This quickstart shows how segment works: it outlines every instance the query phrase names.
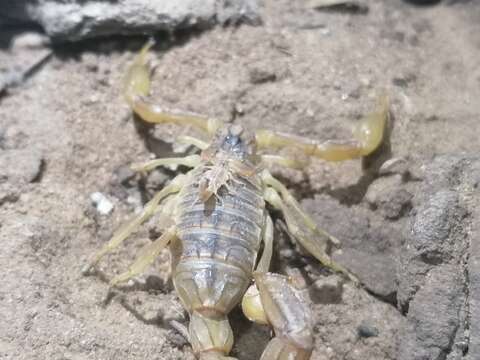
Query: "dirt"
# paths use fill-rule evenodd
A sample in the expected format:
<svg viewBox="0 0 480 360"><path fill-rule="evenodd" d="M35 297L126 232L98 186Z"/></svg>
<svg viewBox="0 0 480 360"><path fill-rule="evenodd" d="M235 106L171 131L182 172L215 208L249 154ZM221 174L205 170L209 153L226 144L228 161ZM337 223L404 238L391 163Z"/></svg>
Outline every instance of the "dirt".
<svg viewBox="0 0 480 360"><path fill-rule="evenodd" d="M282 232L281 219L277 221L276 271L302 273L313 299L316 344L312 360L396 359L407 317L396 299L398 276L396 262L409 231L409 223L425 165L438 153L479 153L480 69L480 5L472 1L443 3L421 7L402 2L368 1L368 13L323 12L306 8L304 1L265 1L262 26L219 27L205 31L189 31L171 35L159 34L154 52L153 96L160 105L211 115L252 128L265 127L320 140L349 137L349 127L375 106L376 98L385 91L391 99L391 121L386 143L373 158L332 164L317 160L303 172L275 169L275 174L285 182L319 223L342 241L344 249L335 256L358 273L365 286L360 288L327 271L306 255L301 255ZM0 74L15 78L0 94L0 280L0 359L194 359L187 341L172 326L172 320L185 324L187 320L168 279L168 251L142 276L111 294L101 276L82 277L80 270L90 256L158 189L177 172L157 171L145 179L133 176L127 169L129 164L172 154L175 135L192 132L169 125L152 128L133 118L121 95L122 77L145 38L105 38L49 48L43 40L17 41L24 34L18 30L0 34ZM258 359L269 338L269 329L248 323L237 309L231 319L237 341L232 354L242 360ZM154 232L148 224L99 266L109 277L125 269ZM101 215L90 199L94 192L102 192L114 206L113 212ZM381 166L387 159L401 159L387 169ZM33 71L24 72L39 60L42 64Z"/></svg>

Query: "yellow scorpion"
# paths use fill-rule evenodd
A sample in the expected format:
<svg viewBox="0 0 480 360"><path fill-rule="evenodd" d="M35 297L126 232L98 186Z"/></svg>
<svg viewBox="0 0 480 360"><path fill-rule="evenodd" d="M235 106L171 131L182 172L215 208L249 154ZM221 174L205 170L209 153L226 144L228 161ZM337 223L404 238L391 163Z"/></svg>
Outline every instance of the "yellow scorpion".
<svg viewBox="0 0 480 360"><path fill-rule="evenodd" d="M141 213L118 230L111 239L91 260L83 270L87 273L102 257L116 248L148 218L157 213L167 222L160 224L164 231L159 238L148 244L127 271L113 278L109 285L114 286L139 274L169 245L171 253L171 272L175 289L189 316L188 339L197 358L203 360L235 359L228 356L233 346L233 334L227 316L241 302L246 317L255 322L271 325L275 334L261 356L261 360L309 360L313 349L312 317L308 304L294 280L286 276L269 272L274 236L272 220L266 209L266 203L283 214L289 232L298 243L326 267L354 278L346 269L332 260L325 250L335 239L317 227L282 183L270 174L268 166L275 163L296 169L305 164L297 158L265 153L268 149L285 148L330 161L338 161L362 157L372 153L381 143L388 114L388 103L386 97L382 98L380 108L360 121L353 132L353 139L346 141L328 141L321 143L286 134L265 130L250 132L238 125L225 125L215 119L165 109L149 102L150 76L147 55L153 42L149 42L140 52L129 69L125 82L124 95L132 110L146 122L158 124L167 123L192 126L204 132L211 139L209 143L190 136L183 136L179 140L199 148L202 153L185 157L156 159L134 168L144 172L159 166L180 165L192 168L189 172L177 176L148 202Z"/></svg>

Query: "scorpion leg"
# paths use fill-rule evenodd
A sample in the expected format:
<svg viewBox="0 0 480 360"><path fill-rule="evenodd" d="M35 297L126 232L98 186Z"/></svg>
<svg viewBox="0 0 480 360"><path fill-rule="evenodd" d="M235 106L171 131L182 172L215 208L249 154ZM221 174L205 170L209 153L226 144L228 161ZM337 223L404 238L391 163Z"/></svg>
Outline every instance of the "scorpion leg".
<svg viewBox="0 0 480 360"><path fill-rule="evenodd" d="M176 227L172 226L166 231L158 238L154 241L150 243L145 246L140 250L140 254L133 264L129 268L127 271L116 276L110 281L110 286L115 286L119 283L127 281L131 278L143 272L147 266L151 264L160 253L167 245L176 235Z"/></svg>
<svg viewBox="0 0 480 360"><path fill-rule="evenodd" d="M190 167L196 167L200 162L200 155L191 155L183 157L175 158L164 158L156 159L140 164L134 164L130 167L133 171L142 172L146 172L160 166L173 165L182 165Z"/></svg>
<svg viewBox="0 0 480 360"><path fill-rule="evenodd" d="M116 248L132 233L145 221L152 216L160 204L160 202L168 196L181 190L185 181L185 175L181 174L172 180L172 182L156 194L145 206L141 214L134 218L116 231L110 241L102 247L82 269L82 273L85 274L94 266L95 266L102 257Z"/></svg>
<svg viewBox="0 0 480 360"><path fill-rule="evenodd" d="M260 360L309 360L313 347L313 332L312 315L309 307L309 303L292 279L283 275L259 271L254 272L255 285L251 286L245 296L249 298L241 304L245 315L251 320L259 323L272 325L276 336L268 344L262 355Z"/></svg>
<svg viewBox="0 0 480 360"><path fill-rule="evenodd" d="M333 261L327 253L327 248L329 243L339 246L339 241L334 237L323 230L319 229L312 219L301 209L300 205L281 182L274 178L268 171L264 171L262 175L265 183L270 186L265 189L264 197L267 202L283 213L288 229L291 234L300 244L304 248L325 266L337 272L342 273L355 282L359 282L356 277L341 265Z"/></svg>
<svg viewBox="0 0 480 360"><path fill-rule="evenodd" d="M322 143L292 135L266 130L258 130L256 133L256 138L259 148L291 148L299 150L309 156L317 157L329 161L340 161L357 158L368 155L374 151L381 143L389 111L389 104L387 96L382 96L379 101L380 105L376 111L368 115L357 124L353 131L353 139L341 141L331 140Z"/></svg>
<svg viewBox="0 0 480 360"><path fill-rule="evenodd" d="M209 145L208 143L194 137L186 135L181 135L177 137L176 142L183 144L190 145L192 145L202 150L206 149Z"/></svg>
<svg viewBox="0 0 480 360"><path fill-rule="evenodd" d="M195 127L212 135L221 125L220 120L205 117L197 114L181 112L174 110L166 109L148 102L146 99L150 92L150 80L151 70L147 61L147 56L149 49L153 46L154 42L150 40L140 51L127 73L124 83L124 88L123 92L126 100L134 112L140 116L145 121L151 123L172 123L180 125L190 125Z"/></svg>
<svg viewBox="0 0 480 360"><path fill-rule="evenodd" d="M256 271L263 272L267 272L270 266L272 256L273 248L273 243L274 231L273 222L270 216L266 215L265 228L263 235L263 240L264 246L262 254L260 259L257 265Z"/></svg>
<svg viewBox="0 0 480 360"><path fill-rule="evenodd" d="M249 287L242 300L242 310L249 320L258 323L265 324L269 323L263 310L257 288L255 284L254 284ZM262 255L256 268L256 272L263 273L267 273L269 269L272 256L274 231L271 217L267 215L266 218L266 224L263 236L264 247Z"/></svg>

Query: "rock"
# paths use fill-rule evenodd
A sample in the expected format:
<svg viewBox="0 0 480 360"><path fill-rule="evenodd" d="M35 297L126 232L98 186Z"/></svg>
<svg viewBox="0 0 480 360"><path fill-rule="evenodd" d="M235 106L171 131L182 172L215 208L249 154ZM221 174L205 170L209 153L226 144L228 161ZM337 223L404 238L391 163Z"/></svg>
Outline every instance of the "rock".
<svg viewBox="0 0 480 360"><path fill-rule="evenodd" d="M467 352L470 359L478 359L480 352L480 325L480 308L478 300L480 296L480 246L477 245L480 234L480 199L478 195L478 187L480 183L480 158L464 156L441 156L433 160L425 169L425 181L414 199L416 205L411 223L411 229L404 245L399 270L398 305L407 315L407 324L400 339L398 360L419 360L428 359L451 360L464 359Z"/></svg>
<svg viewBox="0 0 480 360"><path fill-rule="evenodd" d="M44 35L37 32L27 32L20 35L16 36L13 40L11 47L13 51L24 49L28 49L32 50L41 49L47 46L49 43L48 37Z"/></svg>
<svg viewBox="0 0 480 360"><path fill-rule="evenodd" d="M470 320L467 325L470 332L469 337L463 336L456 340L455 344L459 351L463 353L468 352L467 360L474 360L478 358L480 353L480 244L478 240L480 237L480 200L479 196L480 180L480 160L478 159L469 161L469 172L466 172L466 179L465 184L468 190L473 192L474 196L468 197L468 212L470 220L469 235L469 249L467 270L468 274L468 308L470 315Z"/></svg>
<svg viewBox="0 0 480 360"><path fill-rule="evenodd" d="M103 194L99 192L95 192L90 195L90 198L96 209L101 215L107 215L111 213L114 207L114 206L110 200Z"/></svg>
<svg viewBox="0 0 480 360"><path fill-rule="evenodd" d="M276 81L277 77L276 73L269 67L256 64L256 65L251 67L249 70L249 77L250 83L255 84L259 84Z"/></svg>
<svg viewBox="0 0 480 360"><path fill-rule="evenodd" d="M460 177L460 172L452 171L450 167L456 167L456 164L450 164L442 173L436 161L427 170L427 177L424 185L416 197L419 204L415 210L415 215L411 221L411 232L405 244L401 262L401 275L399 279L399 287L398 300L401 307L406 308L418 289L424 281L425 275L436 265L453 262L459 262L462 255L465 251L465 234L461 224L466 214L466 210L460 203L460 196L457 190L451 187L455 182L452 177Z"/></svg>
<svg viewBox="0 0 480 360"><path fill-rule="evenodd" d="M150 34L161 30L168 31L195 26L210 26L216 23L224 24L243 22L258 23L260 19L258 0L232 0L228 1L208 0L188 0L180 1L174 0L154 1L142 0L132 1L122 0L113 2L104 0L90 1L82 1L42 0L33 3L27 0L17 1L7 10L0 10L0 14L21 21L34 21L43 27L47 35L55 41L74 41L86 38L119 34Z"/></svg>
<svg viewBox="0 0 480 360"><path fill-rule="evenodd" d="M341 303L342 299L343 286L342 282L339 277L335 275L325 277L321 277L316 280L309 289L310 297L313 303L328 304L336 304Z"/></svg>
<svg viewBox="0 0 480 360"><path fill-rule="evenodd" d="M411 200L413 196L410 192L406 190L402 184L402 175L396 175L392 176L378 178L370 185L364 198L376 209L378 208L382 214L387 219L397 219L409 210L411 206Z"/></svg>
<svg viewBox="0 0 480 360"><path fill-rule="evenodd" d="M388 160L383 163L378 171L380 175L387 175L396 174L403 175L408 172L408 165L409 165L406 159L404 158L393 158Z"/></svg>
<svg viewBox="0 0 480 360"><path fill-rule="evenodd" d="M451 350L453 340L462 320L460 316L465 296L462 270L460 266L452 265L436 266L425 279L425 282L411 302L408 317L408 323L404 331L399 349L399 359L412 360L435 359L445 359Z"/></svg>
<svg viewBox="0 0 480 360"><path fill-rule="evenodd" d="M0 153L0 182L4 182L6 181L16 185L28 183L35 181L40 175L42 168L43 158L40 152L32 148L20 149L5 150Z"/></svg>
<svg viewBox="0 0 480 360"><path fill-rule="evenodd" d="M378 328L372 325L366 321L362 321L362 323L358 326L357 330L359 336L365 338L372 337L376 337L380 334Z"/></svg>
<svg viewBox="0 0 480 360"><path fill-rule="evenodd" d="M368 4L358 1L332 0L311 0L307 2L306 7L314 9L318 11L330 11L342 13L357 14L364 14L368 13L369 9Z"/></svg>
<svg viewBox="0 0 480 360"><path fill-rule="evenodd" d="M406 308L424 279L425 275L432 267L452 260L453 253L455 242L461 234L455 237L451 235L451 230L455 227L459 220L457 215L459 210L458 196L454 191L446 190L441 190L430 199L420 206L415 217L412 222L411 238L407 241L404 252L402 255L402 267L399 285L398 301L400 306ZM458 255L453 258L458 258Z"/></svg>

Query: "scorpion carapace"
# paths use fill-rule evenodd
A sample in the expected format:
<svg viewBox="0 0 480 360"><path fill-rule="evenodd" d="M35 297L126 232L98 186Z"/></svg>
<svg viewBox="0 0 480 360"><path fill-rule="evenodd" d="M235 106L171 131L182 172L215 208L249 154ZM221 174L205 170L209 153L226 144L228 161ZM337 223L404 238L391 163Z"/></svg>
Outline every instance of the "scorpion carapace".
<svg viewBox="0 0 480 360"><path fill-rule="evenodd" d="M253 134L249 134L239 125L232 125L222 127L218 129L209 146L201 152L201 158L207 169L202 175L202 177L199 181L199 197L205 203L212 195L216 195L222 186L226 188L238 178L242 178L247 179L256 175L259 162L256 152L256 143Z"/></svg>
<svg viewBox="0 0 480 360"><path fill-rule="evenodd" d="M192 126L206 133L211 138L208 143L190 136L182 136L178 140L198 147L202 153L185 157L157 159L134 167L135 170L144 172L163 165L182 165L192 168L188 173L178 175L146 204L142 212L118 230L109 241L84 268L85 273L106 254L113 250L145 221L155 213L159 213L164 234L141 250L141 254L125 273L115 276L109 283L114 286L140 274L168 244L172 255L171 271L175 288L184 307L190 316L188 338L197 357L203 360L234 359L228 356L233 344L233 333L227 318L230 311L241 302L244 313L250 320L273 326L275 335L261 356L262 360L309 360L313 348L312 319L308 303L292 278L269 272L274 237L272 221L266 209L266 203L282 213L290 233L298 243L326 266L356 281L350 272L332 260L326 251L329 244L338 241L316 226L283 184L269 173L268 165L275 163L294 168L304 167L304 162L294 157L264 153L270 148L285 148L330 161L337 161L365 156L374 151L381 142L388 115L388 101L383 97L379 110L359 122L351 140L319 142L261 129L251 133L239 125L225 125L215 119L163 109L149 102L150 70L145 59L152 43L147 43L129 69L125 83L124 95L132 110L149 123L172 123Z"/></svg>

